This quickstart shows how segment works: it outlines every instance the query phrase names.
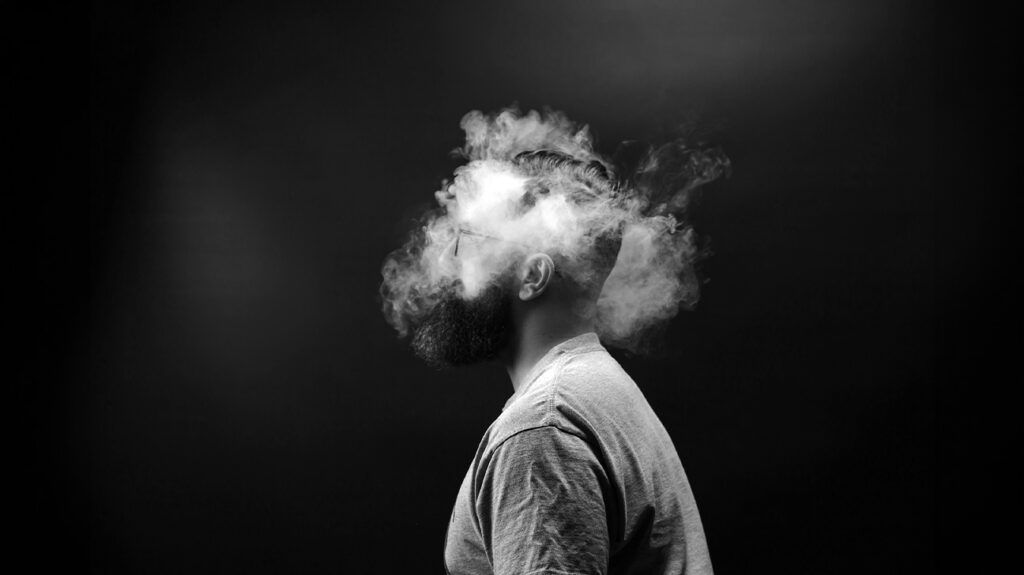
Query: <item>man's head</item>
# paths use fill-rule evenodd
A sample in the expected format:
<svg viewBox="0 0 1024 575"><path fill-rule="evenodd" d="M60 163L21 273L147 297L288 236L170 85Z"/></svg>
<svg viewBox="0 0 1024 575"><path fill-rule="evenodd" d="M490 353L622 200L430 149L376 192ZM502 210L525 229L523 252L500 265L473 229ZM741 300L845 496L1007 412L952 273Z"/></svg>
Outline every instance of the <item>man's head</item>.
<svg viewBox="0 0 1024 575"><path fill-rule="evenodd" d="M568 256L551 249L537 250L528 244L514 242L503 238L460 230L445 257L458 258L461 247L462 257L472 260L482 251L500 248L502 243L510 243L513 255L504 269L495 275L490 284L474 297L465 298L455 286L447 286L433 307L412 330L412 347L418 356L437 368L467 365L498 359L508 351L516 332L525 322L538 320L558 324L593 324L597 314L597 304L602 285L613 268L621 241L621 229L611 229L600 233L593 229L582 237L583 246ZM523 184L526 190L514 207L514 211L524 213L536 205L538 198L551 193L568 194L574 204L582 204L601 196L591 190L601 185L604 192L611 189L607 174L599 164L588 166L561 154L547 151L535 151L517 155L515 163L529 179Z"/></svg>
<svg viewBox="0 0 1024 575"><path fill-rule="evenodd" d="M692 281L694 254L692 235L670 214L661 212L666 203L651 209L650 196L614 177L609 163L593 150L587 126L579 128L558 112L521 114L512 108L490 118L474 111L462 118L467 142L460 151L467 161L435 196L440 206L426 214L403 248L393 251L385 260L380 294L385 315L401 336L411 335L416 353L436 365L463 365L496 358L524 323L539 317L587 322L607 343L628 349L636 334L656 322L672 317L683 302L695 301L696 283Z"/></svg>

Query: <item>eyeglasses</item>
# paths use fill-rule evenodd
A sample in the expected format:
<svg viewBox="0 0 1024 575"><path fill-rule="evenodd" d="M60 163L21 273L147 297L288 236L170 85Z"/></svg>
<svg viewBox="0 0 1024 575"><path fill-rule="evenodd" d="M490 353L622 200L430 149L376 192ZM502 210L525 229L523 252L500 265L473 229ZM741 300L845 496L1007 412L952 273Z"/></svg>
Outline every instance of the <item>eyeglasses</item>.
<svg viewBox="0 0 1024 575"><path fill-rule="evenodd" d="M489 235L465 229L460 227L457 231L454 248L453 255L457 257L462 236L465 235L511 243L517 244L525 247L529 247L527 244L520 242Z"/></svg>
<svg viewBox="0 0 1024 575"><path fill-rule="evenodd" d="M473 231L460 227L457 231L452 257L457 257L462 236L464 235L499 241L503 242L512 243L529 248L534 247L528 244L521 242L498 237ZM564 277L561 270L555 269L553 273L559 277Z"/></svg>

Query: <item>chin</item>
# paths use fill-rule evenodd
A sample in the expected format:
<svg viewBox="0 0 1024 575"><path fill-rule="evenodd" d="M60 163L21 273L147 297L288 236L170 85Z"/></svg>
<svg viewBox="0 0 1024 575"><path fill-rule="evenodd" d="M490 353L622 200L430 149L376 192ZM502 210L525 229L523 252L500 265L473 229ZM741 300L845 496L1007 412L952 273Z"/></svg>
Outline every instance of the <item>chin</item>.
<svg viewBox="0 0 1024 575"><path fill-rule="evenodd" d="M489 287L476 298L465 300L453 294L446 295L414 330L411 345L416 355L434 367L447 368L472 365L496 360L509 345L511 326L511 294L501 286L494 285Z"/></svg>

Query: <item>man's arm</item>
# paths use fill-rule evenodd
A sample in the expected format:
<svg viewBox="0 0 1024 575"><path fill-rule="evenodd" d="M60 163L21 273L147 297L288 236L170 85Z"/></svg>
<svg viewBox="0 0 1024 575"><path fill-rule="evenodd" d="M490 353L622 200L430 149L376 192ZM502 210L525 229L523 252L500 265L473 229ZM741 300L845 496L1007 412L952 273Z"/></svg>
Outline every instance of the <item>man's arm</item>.
<svg viewBox="0 0 1024 575"><path fill-rule="evenodd" d="M495 449L492 456L480 473L476 504L476 516L495 575L538 575L543 574L602 575L607 572L609 542L604 494L608 492L607 476L591 448L582 438L551 426L545 426L524 431L510 437Z"/></svg>

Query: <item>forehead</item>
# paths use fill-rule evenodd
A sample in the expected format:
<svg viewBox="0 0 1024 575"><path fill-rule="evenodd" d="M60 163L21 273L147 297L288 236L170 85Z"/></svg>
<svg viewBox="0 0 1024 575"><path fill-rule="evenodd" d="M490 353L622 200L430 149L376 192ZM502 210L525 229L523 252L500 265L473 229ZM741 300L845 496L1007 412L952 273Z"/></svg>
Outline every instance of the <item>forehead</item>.
<svg viewBox="0 0 1024 575"><path fill-rule="evenodd" d="M456 221L482 223L500 216L508 211L508 206L519 200L523 194L526 178L516 172L509 166L494 162L475 162L462 169L446 192L449 198L445 203L449 213Z"/></svg>

